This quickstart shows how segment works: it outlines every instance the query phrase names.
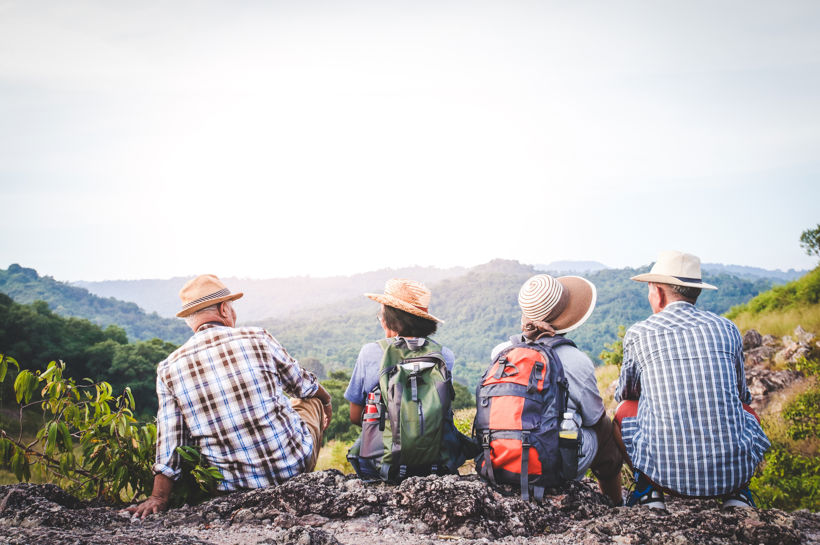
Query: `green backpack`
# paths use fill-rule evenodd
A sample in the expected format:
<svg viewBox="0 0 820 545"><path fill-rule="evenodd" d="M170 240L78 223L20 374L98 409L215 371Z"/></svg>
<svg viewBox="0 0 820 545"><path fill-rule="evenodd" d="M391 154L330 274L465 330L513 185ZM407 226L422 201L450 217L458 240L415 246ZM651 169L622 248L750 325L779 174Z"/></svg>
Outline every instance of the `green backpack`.
<svg viewBox="0 0 820 545"><path fill-rule="evenodd" d="M402 337L379 340L384 353L380 369L379 384L369 393L363 414L361 435L348 453L348 459L359 477L365 480L380 480L396 484L408 476L420 476L432 474L456 474L460 465L471 455L471 440L457 431L454 425L451 405L455 395L451 375L442 356L440 345L429 339L418 349L412 351Z"/></svg>

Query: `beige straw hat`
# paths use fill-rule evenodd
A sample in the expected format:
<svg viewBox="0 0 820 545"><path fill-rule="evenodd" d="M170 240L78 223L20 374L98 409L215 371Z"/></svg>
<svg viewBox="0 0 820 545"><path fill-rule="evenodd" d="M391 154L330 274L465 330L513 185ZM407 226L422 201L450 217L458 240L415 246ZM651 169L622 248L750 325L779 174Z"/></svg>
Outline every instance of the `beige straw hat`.
<svg viewBox="0 0 820 545"><path fill-rule="evenodd" d="M443 323L443 321L429 314L428 310L432 292L420 282L404 279L391 279L386 282L383 294L364 293L365 296L380 303L435 322Z"/></svg>
<svg viewBox="0 0 820 545"><path fill-rule="evenodd" d="M580 327L589 317L594 309L597 296L597 290L591 282L581 277L575 276L567 276L555 278L547 274L540 274L532 277L525 282L519 292L518 300L524 317L529 320L546 322L552 325L556 333L565 333Z"/></svg>
<svg viewBox="0 0 820 545"><path fill-rule="evenodd" d="M651 282L714 290L718 290L717 287L702 281L700 258L696 256L676 251L662 251L649 272L631 277L631 280L642 282Z"/></svg>
<svg viewBox="0 0 820 545"><path fill-rule="evenodd" d="M233 295L228 288L214 275L207 274L198 276L187 282L180 291L179 294L182 304L182 310L175 315L178 317L185 317L201 309L214 304L225 301L232 301L241 298L243 295L242 291Z"/></svg>

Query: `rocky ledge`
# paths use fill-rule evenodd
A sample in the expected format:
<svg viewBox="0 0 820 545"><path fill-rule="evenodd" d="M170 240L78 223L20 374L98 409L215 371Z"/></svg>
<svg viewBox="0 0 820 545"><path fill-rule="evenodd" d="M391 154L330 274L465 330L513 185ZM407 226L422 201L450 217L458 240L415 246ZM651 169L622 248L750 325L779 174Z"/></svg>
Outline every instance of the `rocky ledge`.
<svg viewBox="0 0 820 545"><path fill-rule="evenodd" d="M53 485L18 484L0 487L0 544L123 544L296 544L305 545L354 544L511 543L556 544L560 543L605 544L702 544L735 543L820 544L820 514L804 512L787 513L779 510L732 509L722 512L717 501L667 498L668 513L642 508L611 507L592 481L585 480L553 491L542 503L524 503L513 490L492 488L475 476L410 478L398 486L364 484L352 476L330 470L297 477L281 486L225 495L195 506L186 506L139 520L115 508L79 501Z"/></svg>

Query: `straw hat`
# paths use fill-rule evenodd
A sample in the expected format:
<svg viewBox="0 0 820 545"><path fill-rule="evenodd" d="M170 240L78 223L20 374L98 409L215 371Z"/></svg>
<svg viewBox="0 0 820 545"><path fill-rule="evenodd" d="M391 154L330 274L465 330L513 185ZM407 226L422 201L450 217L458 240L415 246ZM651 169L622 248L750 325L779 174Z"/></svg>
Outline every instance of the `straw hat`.
<svg viewBox="0 0 820 545"><path fill-rule="evenodd" d="M718 290L717 287L702 281L700 258L696 256L676 251L662 251L649 272L632 277L631 280L642 282L651 282L714 290Z"/></svg>
<svg viewBox="0 0 820 545"><path fill-rule="evenodd" d="M241 298L243 295L242 291L233 295L228 288L214 275L207 274L198 276L187 282L180 291L179 294L182 304L182 310L175 315L178 317L185 317L201 309L214 304L225 301L232 301Z"/></svg>
<svg viewBox="0 0 820 545"><path fill-rule="evenodd" d="M443 321L429 314L428 310L432 292L420 282L404 279L389 279L385 285L384 294L364 293L365 296L380 303L435 322L443 323Z"/></svg>
<svg viewBox="0 0 820 545"><path fill-rule="evenodd" d="M524 317L529 320L546 322L552 325L556 333L565 333L580 327L590 316L595 306L597 295L596 287L586 279L576 276L567 276L555 278L547 274L538 274L527 280L520 289L518 300Z"/></svg>

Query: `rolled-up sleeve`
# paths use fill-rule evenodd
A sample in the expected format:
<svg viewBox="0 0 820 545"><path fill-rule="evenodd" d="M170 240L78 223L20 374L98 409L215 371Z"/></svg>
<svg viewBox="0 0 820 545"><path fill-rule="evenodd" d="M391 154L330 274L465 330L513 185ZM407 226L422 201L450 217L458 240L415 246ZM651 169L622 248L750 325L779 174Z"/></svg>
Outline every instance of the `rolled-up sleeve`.
<svg viewBox="0 0 820 545"><path fill-rule="evenodd" d="M279 377L286 393L292 396L302 399L313 397L317 392L319 385L315 375L301 367L296 360L291 357L284 348L273 336L266 332L270 350L273 355L275 370Z"/></svg>
<svg viewBox="0 0 820 545"><path fill-rule="evenodd" d="M153 466L154 473L160 473L174 480L178 479L181 472L181 463L176 449L184 444L186 434L184 420L181 412L172 393L158 375L156 388L159 403L157 417L157 438L155 464Z"/></svg>

